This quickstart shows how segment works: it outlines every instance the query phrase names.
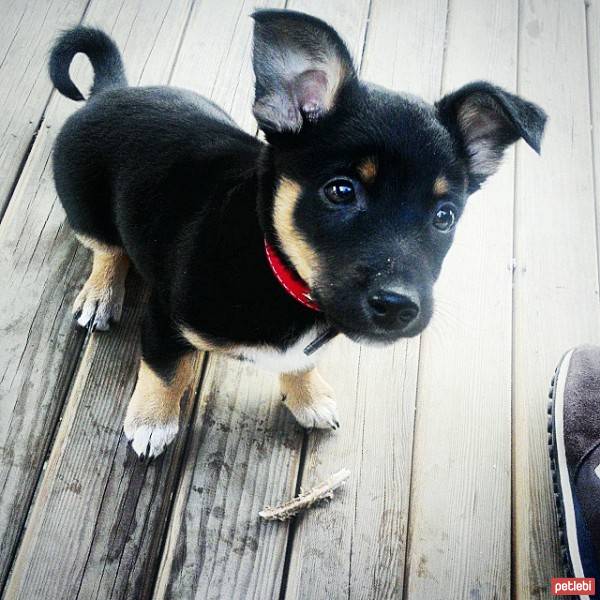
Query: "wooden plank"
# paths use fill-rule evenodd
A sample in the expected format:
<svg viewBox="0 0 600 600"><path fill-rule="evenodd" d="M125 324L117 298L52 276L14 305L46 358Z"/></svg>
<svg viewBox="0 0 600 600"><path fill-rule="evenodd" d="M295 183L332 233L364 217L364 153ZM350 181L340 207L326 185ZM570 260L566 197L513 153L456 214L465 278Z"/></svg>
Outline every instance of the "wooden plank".
<svg viewBox="0 0 600 600"><path fill-rule="evenodd" d="M509 151L500 169L478 194L471 196L436 288L438 311L429 329L422 335L418 387L406 589L407 598L509 598L511 582L511 397L512 245L514 190L514 152ZM476 79L488 79L514 92L516 85L518 0L464 0L450 5L443 87L444 94Z"/></svg>
<svg viewBox="0 0 600 600"><path fill-rule="evenodd" d="M273 504L293 493L303 434L281 403L277 377L228 359L211 357L200 399L203 416L195 421L191 444L186 456L184 473L178 490L156 589L155 598L276 598L282 573L287 531L287 525L260 522L258 514L265 504Z"/></svg>
<svg viewBox="0 0 600 600"><path fill-rule="evenodd" d="M47 74L47 56L51 42L58 30L79 22L90 0L5 0L1 3L2 21L0 28L0 105L2 109L0 116L0 215L2 215L37 130L51 94L52 86Z"/></svg>
<svg viewBox="0 0 600 600"><path fill-rule="evenodd" d="M402 341L390 348L361 348L345 340L337 340L327 352L322 371L326 379L334 386L339 403L341 428L335 435L310 435L302 482L304 488L344 467L352 471L351 479L330 505L307 512L298 525L292 544L286 598L398 598L402 596L406 532L409 500L411 457L419 346L419 340ZM373 0L361 73L364 78L389 87L421 95L430 100L436 98L441 84L446 8L446 1L414 1L399 3L392 0ZM339 27L344 25L330 14L333 23Z"/></svg>
<svg viewBox="0 0 600 600"><path fill-rule="evenodd" d="M181 49L180 57L173 72L172 83L179 87L192 89L210 98L230 114L243 129L254 133L256 129L256 122L252 116L251 109L254 93L254 81L251 60L252 36L252 20L250 16L254 10L261 8L282 8L285 0L261 0L257 2L242 0L219 2L212 0L204 4L200 2L191 15L189 26L190 35L186 37Z"/></svg>
<svg viewBox="0 0 600 600"><path fill-rule="evenodd" d="M600 2L588 0L585 2L586 12L586 19L588 59L588 71L590 95L591 125L593 152L593 162L594 186L598 235L596 239L600 239L600 121ZM600 265L600 248L597 248L599 259Z"/></svg>
<svg viewBox="0 0 600 600"><path fill-rule="evenodd" d="M302 432L278 401L280 394L276 378L251 367L237 364L220 357L212 357L201 396L207 407L206 418L195 426L202 432L192 447L177 498L155 597L238 598L277 598L283 570L288 527L282 524L265 524L258 520L258 511L266 504L272 504L294 493L302 436ZM247 114L252 99L251 76L245 76L238 85L239 71L225 68L232 75L221 85L213 85L215 96L220 103L233 109L234 117L239 119L237 106ZM335 2L326 16L337 13L346 28L342 31L350 41L351 50L360 57L368 4ZM206 457L218 457L217 469L206 470ZM316 13L317 4L299 4L292 7ZM249 129L253 127L253 119L242 120ZM246 99L244 108L237 100L238 96ZM233 104L229 104L233 89L236 97ZM249 54L250 44L249 37L245 47ZM179 83L176 71L174 82ZM250 69L248 60L245 69Z"/></svg>
<svg viewBox="0 0 600 600"><path fill-rule="evenodd" d="M0 416L0 443L3 459L0 464L0 479L4 487L0 499L0 567L3 581L13 557L28 509L83 342L84 334L73 326L70 310L73 299L89 268L87 254L79 248L64 222L64 213L55 195L49 161L55 133L76 104L56 95L49 106L44 128L38 137L6 215L0 226L0 278L4 291L1 299L0 328L3 332L3 343L0 352ZM96 0L89 9L88 20L112 33L125 51L127 68L131 81L164 79L168 77L189 8L187 0L174 1L169 4L139 0ZM57 521L38 519L36 527L30 527L19 559L22 571L29 573L32 586L40 583L29 569L43 555L45 574L55 570L56 586L73 584L62 578L61 543L76 546L72 540L58 535L44 535L36 540L36 533L74 516L58 512L49 514ZM69 468L67 459L54 458L55 471L49 470L44 490L53 489L60 497L62 481L86 480ZM119 440L120 413L110 412L101 415L106 421L101 426L112 432L114 444ZM109 337L97 347L101 358L96 358L95 351L86 355L89 364L82 367L84 374L89 373L93 362L103 363L105 344L117 343ZM79 415L93 399L71 395L70 413ZM92 471L111 465L98 456L84 467ZM131 330L117 328L115 335L124 346ZM11 589L16 590L24 583L15 574L11 581ZM63 452L77 454L79 438L74 434L74 445ZM81 81L82 69L75 69L74 79ZM87 534L89 522L78 523ZM45 491L50 507L53 495ZM127 374L131 379L134 375L133 366ZM43 582L52 590L52 580ZM35 508L43 511L44 501ZM50 549L50 559L44 554ZM89 389L80 383L80 389Z"/></svg>
<svg viewBox="0 0 600 600"><path fill-rule="evenodd" d="M547 455L546 405L549 380L560 357L569 347L586 342L598 343L600 339L600 307L598 303L598 274L596 254L596 236L588 82L585 10L584 2L562 2L558 0L532 0L522 5L520 18L519 91L545 108L550 116L541 160L523 148L517 150L514 325L514 507L515 597L525 599L549 597L549 579L561 573Z"/></svg>
<svg viewBox="0 0 600 600"><path fill-rule="evenodd" d="M176 499L155 594L157 598L173 597L222 598L277 598L282 575L288 529L286 525L261 523L257 516L260 508L293 494L303 433L279 402L280 394L277 379L272 375L222 357L212 356L199 400L207 413L197 417L192 442L186 455L184 472ZM232 111L233 117L251 132L256 125L249 111L253 94L250 58L252 21L246 17L252 10L247 3L235 10L215 1L201 4L191 19L189 29L173 79L174 85L187 85L209 95L219 103ZM200 61L205 61L192 41L202 36L209 49L223 47L227 52L218 68L196 68ZM228 24L216 30L211 24L222 10L239 16L234 31L227 30ZM357 15L340 2L335 5L347 14L347 23L352 24ZM357 33L363 29L366 12L363 8L363 23L356 27Z"/></svg>
<svg viewBox="0 0 600 600"><path fill-rule="evenodd" d="M179 436L163 458L150 464L140 462L129 447L122 433L122 423L129 398L133 391L138 360L138 332L144 305L139 299L142 288L140 280L131 282L122 325L114 335L92 335L84 353L27 525L6 589L6 598L147 598L151 593L153 579L151 575L159 557L161 532L169 512L169 494L177 478L185 434ZM197 361L194 380L182 405L183 418L189 418L193 404L189 397L199 380L201 369Z"/></svg>

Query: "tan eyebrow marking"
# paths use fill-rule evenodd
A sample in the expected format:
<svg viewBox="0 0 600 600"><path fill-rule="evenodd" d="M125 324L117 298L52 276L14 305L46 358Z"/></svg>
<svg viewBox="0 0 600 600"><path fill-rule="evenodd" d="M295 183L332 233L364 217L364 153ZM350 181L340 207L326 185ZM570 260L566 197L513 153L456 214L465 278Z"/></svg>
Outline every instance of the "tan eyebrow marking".
<svg viewBox="0 0 600 600"><path fill-rule="evenodd" d="M434 196L439 197L445 195L449 190L449 183L446 177L441 175L436 178L433 187L433 192Z"/></svg>
<svg viewBox="0 0 600 600"><path fill-rule="evenodd" d="M358 164L357 170L361 179L363 183L367 184L372 183L377 175L377 165L374 157L367 157Z"/></svg>

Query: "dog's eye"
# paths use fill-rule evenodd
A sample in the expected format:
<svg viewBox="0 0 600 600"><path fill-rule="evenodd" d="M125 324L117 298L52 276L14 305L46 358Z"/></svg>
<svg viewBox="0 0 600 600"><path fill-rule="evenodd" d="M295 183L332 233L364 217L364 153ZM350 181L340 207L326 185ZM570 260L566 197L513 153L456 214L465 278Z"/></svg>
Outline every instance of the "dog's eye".
<svg viewBox="0 0 600 600"><path fill-rule="evenodd" d="M444 232L450 231L454 227L456 220L456 215L454 207L449 204L443 204L437 208L433 220L434 227Z"/></svg>
<svg viewBox="0 0 600 600"><path fill-rule="evenodd" d="M331 202L335 204L345 204L353 202L355 199L355 190L353 182L347 179L335 179L326 184L323 189L326 198Z"/></svg>

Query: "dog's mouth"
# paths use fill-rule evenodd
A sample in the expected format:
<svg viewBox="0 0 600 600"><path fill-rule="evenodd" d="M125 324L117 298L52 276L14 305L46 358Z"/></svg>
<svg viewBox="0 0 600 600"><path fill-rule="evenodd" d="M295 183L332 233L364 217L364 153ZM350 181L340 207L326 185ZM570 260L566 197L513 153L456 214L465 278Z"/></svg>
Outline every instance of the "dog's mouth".
<svg viewBox="0 0 600 600"><path fill-rule="evenodd" d="M350 327L339 322L328 316L328 320L332 326L355 343L375 345L386 345L391 344L401 339L410 338L420 335L425 328L427 324L416 327L412 326L399 331L380 330L375 328L364 328Z"/></svg>
<svg viewBox="0 0 600 600"><path fill-rule="evenodd" d="M420 335L430 322L432 310L428 308L421 310L418 317L407 324L396 324L392 326L383 326L375 321L372 315L364 307L365 303L358 299L350 305L347 296L339 303L332 299L325 299L314 289L313 296L321 308L326 319L331 326L354 342L376 345L387 345L404 338L410 338Z"/></svg>

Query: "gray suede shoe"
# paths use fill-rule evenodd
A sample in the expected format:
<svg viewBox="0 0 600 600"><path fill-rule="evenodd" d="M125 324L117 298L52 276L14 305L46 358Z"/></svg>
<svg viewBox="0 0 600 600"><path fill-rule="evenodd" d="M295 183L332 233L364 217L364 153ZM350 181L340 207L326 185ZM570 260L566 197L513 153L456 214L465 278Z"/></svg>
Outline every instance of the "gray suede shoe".
<svg viewBox="0 0 600 600"><path fill-rule="evenodd" d="M551 384L549 413L550 447L551 466L560 531L561 544L567 577L592 577L599 580L600 550L600 347L590 346L581 346L567 352L560 361ZM592 596L585 595L580 598L600 598L599 594Z"/></svg>

